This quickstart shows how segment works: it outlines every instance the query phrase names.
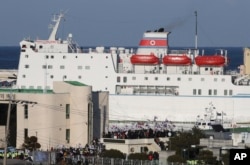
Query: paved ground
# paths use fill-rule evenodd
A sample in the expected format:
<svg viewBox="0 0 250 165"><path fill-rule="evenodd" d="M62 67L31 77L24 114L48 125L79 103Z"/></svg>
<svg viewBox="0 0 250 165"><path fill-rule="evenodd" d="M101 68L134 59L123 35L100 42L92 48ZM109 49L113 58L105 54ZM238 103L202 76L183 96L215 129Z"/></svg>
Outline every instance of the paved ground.
<svg viewBox="0 0 250 165"><path fill-rule="evenodd" d="M32 164L26 161L15 159L8 159L7 161L7 165L30 165ZM3 159L0 159L0 165L3 165Z"/></svg>

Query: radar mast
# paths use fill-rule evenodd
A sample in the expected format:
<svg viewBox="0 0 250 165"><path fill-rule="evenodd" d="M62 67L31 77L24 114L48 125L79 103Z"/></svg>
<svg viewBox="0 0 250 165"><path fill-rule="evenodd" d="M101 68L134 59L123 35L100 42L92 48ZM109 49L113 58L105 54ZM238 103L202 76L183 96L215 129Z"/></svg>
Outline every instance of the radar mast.
<svg viewBox="0 0 250 165"><path fill-rule="evenodd" d="M61 12L58 16L56 15L55 14L52 21L56 23L54 25L50 25L50 26L52 29L52 31L50 35L48 40L51 41L56 40L56 36L59 25L61 20L64 16L63 12L62 14Z"/></svg>

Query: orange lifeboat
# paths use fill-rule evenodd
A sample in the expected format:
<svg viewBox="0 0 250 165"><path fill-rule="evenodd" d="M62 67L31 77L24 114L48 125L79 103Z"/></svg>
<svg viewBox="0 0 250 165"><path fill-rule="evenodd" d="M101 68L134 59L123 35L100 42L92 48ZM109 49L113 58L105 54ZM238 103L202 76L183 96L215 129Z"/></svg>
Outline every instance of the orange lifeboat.
<svg viewBox="0 0 250 165"><path fill-rule="evenodd" d="M136 55L132 55L130 59L130 60L132 64L146 65L148 64L155 65L159 63L159 58L154 55L155 54L147 55L138 55L134 54Z"/></svg>
<svg viewBox="0 0 250 165"><path fill-rule="evenodd" d="M226 60L224 56L217 55L213 55L209 56L205 55L207 56L197 56L195 59L196 65L201 66L222 66L226 64Z"/></svg>
<svg viewBox="0 0 250 165"><path fill-rule="evenodd" d="M163 64L168 65L189 65L191 64L191 60L188 56L184 55L179 56L175 55L165 55L163 58Z"/></svg>

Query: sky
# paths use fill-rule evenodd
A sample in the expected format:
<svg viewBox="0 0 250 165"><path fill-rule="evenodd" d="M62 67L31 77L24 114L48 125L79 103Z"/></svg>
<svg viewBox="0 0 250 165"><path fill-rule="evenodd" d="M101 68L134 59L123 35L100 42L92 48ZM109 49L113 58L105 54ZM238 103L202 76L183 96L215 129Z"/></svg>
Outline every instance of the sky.
<svg viewBox="0 0 250 165"><path fill-rule="evenodd" d="M65 39L69 33L73 33L73 39L81 46L137 46L144 32L148 30L154 30L163 27L172 33L169 36L169 46L178 47L194 47L195 43L195 16L194 12L197 11L198 29L198 46L223 47L231 46L240 47L250 46L250 0L0 0L0 46L18 46L20 41L25 38L36 39L48 39L50 31L49 26L52 16L62 11L66 12L64 21L62 23L58 32L58 38Z"/></svg>

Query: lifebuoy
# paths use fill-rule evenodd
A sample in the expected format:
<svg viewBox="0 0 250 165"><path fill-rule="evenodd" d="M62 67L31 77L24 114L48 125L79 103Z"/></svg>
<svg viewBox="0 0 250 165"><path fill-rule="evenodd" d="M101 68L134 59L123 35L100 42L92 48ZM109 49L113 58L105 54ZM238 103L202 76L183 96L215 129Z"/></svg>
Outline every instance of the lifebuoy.
<svg viewBox="0 0 250 165"><path fill-rule="evenodd" d="M151 40L150 43L150 45L154 46L156 42L154 41L156 40Z"/></svg>

